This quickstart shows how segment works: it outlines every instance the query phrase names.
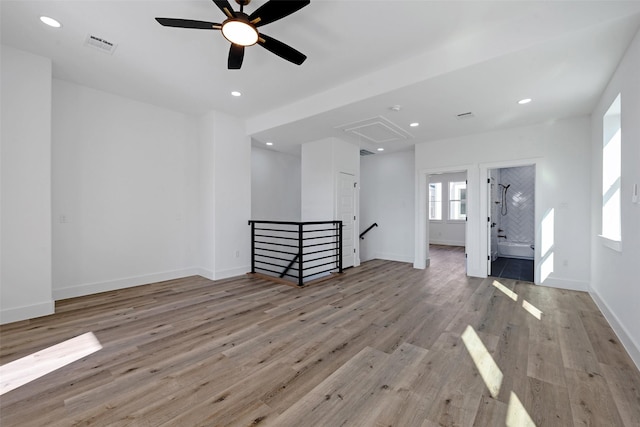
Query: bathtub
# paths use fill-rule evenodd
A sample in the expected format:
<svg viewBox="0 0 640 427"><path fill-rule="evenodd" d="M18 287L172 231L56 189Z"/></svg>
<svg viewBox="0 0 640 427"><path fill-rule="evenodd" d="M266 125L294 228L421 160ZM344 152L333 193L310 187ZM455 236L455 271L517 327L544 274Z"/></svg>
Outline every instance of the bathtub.
<svg viewBox="0 0 640 427"><path fill-rule="evenodd" d="M509 258L528 259L534 259L534 247L532 243L518 242L498 241L498 256L503 257Z"/></svg>

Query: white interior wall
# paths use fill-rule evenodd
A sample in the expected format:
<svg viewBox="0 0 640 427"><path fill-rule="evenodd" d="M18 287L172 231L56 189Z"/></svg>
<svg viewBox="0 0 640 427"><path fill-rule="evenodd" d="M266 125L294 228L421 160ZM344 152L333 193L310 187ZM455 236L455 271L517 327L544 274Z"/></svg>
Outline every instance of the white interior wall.
<svg viewBox="0 0 640 427"><path fill-rule="evenodd" d="M361 189L360 193L361 232L374 223L378 223L378 227L371 230L360 242L360 253L361 261L373 259L382 259L406 262L412 262L414 258L414 188L415 184L414 171L414 151L407 151L361 157Z"/></svg>
<svg viewBox="0 0 640 427"><path fill-rule="evenodd" d="M251 219L251 139L246 135L243 120L222 113L216 112L214 116L214 140L213 159L214 163L215 223L215 272L214 279L220 279L240 275L250 271L250 228L247 221Z"/></svg>
<svg viewBox="0 0 640 427"><path fill-rule="evenodd" d="M640 32L635 37L593 112L591 118L592 153L591 212L591 294L618 335L636 364L640 369L640 312L637 307L640 300L640 286L638 286L638 260L640 260L640 202L632 203L632 194L634 185L640 185L640 94ZM622 251L618 252L604 245L600 237L602 218L602 117L619 92L621 94L622 156L621 191Z"/></svg>
<svg viewBox="0 0 640 427"><path fill-rule="evenodd" d="M267 149L258 148L254 146L251 150L251 218L255 220L294 221L301 221L301 161L300 157Z"/></svg>
<svg viewBox="0 0 640 427"><path fill-rule="evenodd" d="M540 284L571 289L586 290L589 282L590 243L589 234L590 225L588 212L590 208L589 186L585 183L590 182L590 163L589 122L586 116L537 125L503 130L425 143L416 144L417 194L416 225L426 216L426 195L422 195L426 188L427 175L438 169L458 170L464 165L471 165L468 175L468 217L467 232L468 274L486 278L486 263L488 252L486 219L487 215L487 193L486 182L490 168L513 166L536 163L536 278L540 278L540 225L545 214L552 209L555 213L555 226L553 232L554 261L551 266L552 272ZM418 233L415 249L417 262L425 254L420 240L425 241L428 237Z"/></svg>
<svg viewBox="0 0 640 427"><path fill-rule="evenodd" d="M333 220L334 212L334 188L333 165L333 157L330 140L320 140L302 144L301 150L301 220L306 222L311 221L322 221Z"/></svg>
<svg viewBox="0 0 640 427"><path fill-rule="evenodd" d="M194 274L197 254L197 144L195 120L189 116L60 80L53 80L53 288L56 299L66 298Z"/></svg>
<svg viewBox="0 0 640 427"><path fill-rule="evenodd" d="M216 279L249 271L249 220L251 205L251 159L250 142L241 120L214 111L198 118L51 78L50 60L2 46L2 245L0 322L5 323L53 313L53 300L126 287L200 273Z"/></svg>
<svg viewBox="0 0 640 427"><path fill-rule="evenodd" d="M442 184L442 220L437 221L429 220L429 243L436 244L458 246L465 246L465 230L466 226L465 222L448 220L449 198L449 182L458 182L466 180L466 172L452 173L435 174L430 176L430 182L438 182Z"/></svg>
<svg viewBox="0 0 640 427"><path fill-rule="evenodd" d="M338 218L337 208L338 204L337 194L338 190L338 174L345 173L353 175L356 183L360 183L360 170L359 147L353 144L334 137L302 144L301 169L301 220L305 222L312 221L326 221L333 220ZM360 265L360 252L357 235L360 221L360 210L359 193L356 188L354 196L355 204L354 240L355 244L354 266Z"/></svg>
<svg viewBox="0 0 640 427"><path fill-rule="evenodd" d="M53 313L51 258L52 251L51 210L51 60L14 49L3 45L1 49L1 86L0 181L1 188L0 217L0 324Z"/></svg>
<svg viewBox="0 0 640 427"><path fill-rule="evenodd" d="M219 112L212 111L201 116L198 121L199 159L199 259L199 274L213 280L239 275L250 271L250 229L248 225L251 213L251 155L250 138L245 134L243 121Z"/></svg>
<svg viewBox="0 0 640 427"><path fill-rule="evenodd" d="M215 184L214 142L215 138L215 112L209 112L198 119L198 167L199 189L198 208L199 206L198 222L199 237L198 241L199 249L198 258L199 274L210 279L215 278Z"/></svg>

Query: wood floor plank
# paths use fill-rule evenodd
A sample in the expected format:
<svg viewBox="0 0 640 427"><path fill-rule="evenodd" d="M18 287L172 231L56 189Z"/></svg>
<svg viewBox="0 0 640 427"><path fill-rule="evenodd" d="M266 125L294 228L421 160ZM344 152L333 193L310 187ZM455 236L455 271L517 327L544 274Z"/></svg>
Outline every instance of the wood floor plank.
<svg viewBox="0 0 640 427"><path fill-rule="evenodd" d="M3 427L92 425L99 426L247 426L251 425L390 426L498 426L514 420L546 425L640 426L640 374L587 293L548 288L506 279L485 278L466 278L463 248L431 246L431 266L424 270L413 269L411 264L374 259L320 284L300 289L249 276L213 281L194 276L56 302L56 314L0 326L0 363L6 364L91 331L102 344L102 349L0 396L0 423ZM485 363L491 363L500 370L498 398L491 397L481 371ZM463 335L470 327L478 341L472 351L464 344ZM482 346L486 354L481 359L470 355Z"/></svg>
<svg viewBox="0 0 640 427"><path fill-rule="evenodd" d="M579 370L568 369L565 373L567 380L567 387L573 418L574 426L621 426L625 425L619 413L606 381L599 373L589 373Z"/></svg>
<svg viewBox="0 0 640 427"><path fill-rule="evenodd" d="M618 411L625 425L635 425L640 426L640 389L638 386L640 379L640 372L628 366L624 367L618 367L601 364L601 369L611 391L611 395L618 409Z"/></svg>
<svg viewBox="0 0 640 427"><path fill-rule="evenodd" d="M366 347L337 370L324 381L276 418L273 425L281 426L318 425L349 425L350 418L365 402L366 396L375 381L375 376L380 373L389 357L388 354L370 347Z"/></svg>
<svg viewBox="0 0 640 427"><path fill-rule="evenodd" d="M565 386L566 382L564 376L564 368L560 346L556 343L545 341L530 340L528 350L527 376L533 378L560 386Z"/></svg>
<svg viewBox="0 0 640 427"><path fill-rule="evenodd" d="M573 420L570 402L566 387L550 383L533 378L529 378L527 393L521 397L523 405L532 421L538 426L561 427L572 425Z"/></svg>

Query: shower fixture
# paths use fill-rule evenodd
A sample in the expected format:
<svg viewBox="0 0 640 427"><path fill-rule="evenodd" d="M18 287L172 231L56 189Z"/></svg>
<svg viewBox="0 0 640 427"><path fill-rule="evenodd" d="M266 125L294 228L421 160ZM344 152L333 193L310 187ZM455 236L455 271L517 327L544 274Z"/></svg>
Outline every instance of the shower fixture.
<svg viewBox="0 0 640 427"><path fill-rule="evenodd" d="M501 212L502 217L503 216L507 215L508 209L506 202L507 194L507 192L510 186L510 184L507 185L499 184L502 188Z"/></svg>

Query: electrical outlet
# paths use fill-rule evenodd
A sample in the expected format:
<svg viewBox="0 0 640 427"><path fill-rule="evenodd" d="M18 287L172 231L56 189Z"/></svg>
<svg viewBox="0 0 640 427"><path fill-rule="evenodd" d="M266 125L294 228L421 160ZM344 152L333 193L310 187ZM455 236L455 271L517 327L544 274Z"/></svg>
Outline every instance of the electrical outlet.
<svg viewBox="0 0 640 427"><path fill-rule="evenodd" d="M235 255L236 258L239 258L240 254L240 251L238 250L236 250Z"/></svg>

